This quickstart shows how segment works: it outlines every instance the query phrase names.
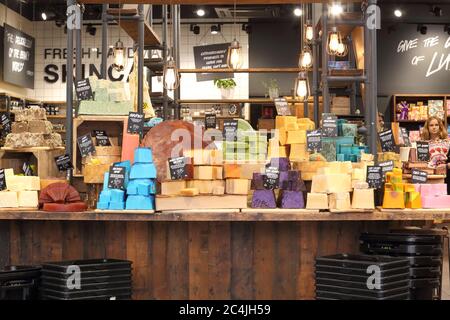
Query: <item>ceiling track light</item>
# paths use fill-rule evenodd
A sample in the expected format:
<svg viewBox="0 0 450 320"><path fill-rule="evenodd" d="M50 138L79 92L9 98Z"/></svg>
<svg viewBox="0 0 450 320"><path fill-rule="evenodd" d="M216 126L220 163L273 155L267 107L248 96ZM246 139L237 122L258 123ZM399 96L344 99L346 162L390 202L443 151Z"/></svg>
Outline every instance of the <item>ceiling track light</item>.
<svg viewBox="0 0 450 320"><path fill-rule="evenodd" d="M90 34L91 36L95 36L96 34L97 29L92 24L88 24L86 28L86 33Z"/></svg>
<svg viewBox="0 0 450 320"><path fill-rule="evenodd" d="M423 35L427 34L427 26L423 25L424 24L419 24L417 27L417 31L421 33Z"/></svg>
<svg viewBox="0 0 450 320"><path fill-rule="evenodd" d="M195 24L191 24L190 27L190 31L194 33L196 35L200 34L200 26Z"/></svg>
<svg viewBox="0 0 450 320"><path fill-rule="evenodd" d="M215 35L221 32L221 25L219 24L217 25L212 25L210 30L211 34Z"/></svg>
<svg viewBox="0 0 450 320"><path fill-rule="evenodd" d="M434 14L433 15L437 17L441 17L443 14L442 8L438 6L434 5L431 8L430 13Z"/></svg>
<svg viewBox="0 0 450 320"><path fill-rule="evenodd" d="M250 34L252 31L252 26L249 24L243 24L242 27L242 31L244 31L248 34Z"/></svg>

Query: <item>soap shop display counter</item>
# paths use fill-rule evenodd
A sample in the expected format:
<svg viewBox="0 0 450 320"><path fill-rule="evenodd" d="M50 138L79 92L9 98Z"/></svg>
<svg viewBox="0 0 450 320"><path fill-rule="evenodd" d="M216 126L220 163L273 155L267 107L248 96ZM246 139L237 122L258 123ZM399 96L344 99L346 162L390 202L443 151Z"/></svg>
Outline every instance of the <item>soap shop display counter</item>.
<svg viewBox="0 0 450 320"><path fill-rule="evenodd" d="M281 210L277 213L243 213L236 210L192 210L148 214L116 213L101 214L94 211L79 213L49 213L41 211L18 211L5 210L0 213L0 265L17 264L24 265L52 261L106 257L133 260L133 277L134 299L315 299L314 266L315 257L339 252L358 253L360 232L386 232L392 228L408 225L428 225L435 221L450 220L450 210L401 210L387 210L383 212L365 213L285 213Z"/></svg>

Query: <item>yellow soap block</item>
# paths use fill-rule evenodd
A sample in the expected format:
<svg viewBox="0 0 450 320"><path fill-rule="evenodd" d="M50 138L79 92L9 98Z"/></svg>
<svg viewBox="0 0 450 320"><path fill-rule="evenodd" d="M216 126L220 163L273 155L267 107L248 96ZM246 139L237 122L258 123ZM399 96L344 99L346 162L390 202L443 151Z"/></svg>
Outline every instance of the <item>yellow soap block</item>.
<svg viewBox="0 0 450 320"><path fill-rule="evenodd" d="M198 189L199 193L202 194L212 194L214 189L216 186L220 186L224 187L225 185L225 181L223 180L191 180L187 182L187 188L193 188Z"/></svg>
<svg viewBox="0 0 450 320"><path fill-rule="evenodd" d="M332 209L344 210L349 209L351 208L350 197L350 196L349 192L344 192L342 193L333 193L329 195L329 208Z"/></svg>
<svg viewBox="0 0 450 320"><path fill-rule="evenodd" d="M276 116L275 123L275 128L278 129L283 128L287 128L288 123L297 123L297 118L294 116Z"/></svg>
<svg viewBox="0 0 450 320"><path fill-rule="evenodd" d="M187 186L186 181L182 180L176 180L172 181L167 181L161 182L161 194L168 196L181 194L180 193L181 190L186 188Z"/></svg>
<svg viewBox="0 0 450 320"><path fill-rule="evenodd" d="M393 184L394 191L400 192L404 192L404 183L397 183Z"/></svg>
<svg viewBox="0 0 450 320"><path fill-rule="evenodd" d="M352 208L355 209L373 209L375 208L374 197L374 189L354 189L353 193L352 204Z"/></svg>
<svg viewBox="0 0 450 320"><path fill-rule="evenodd" d="M410 191L406 193L406 208L416 209L421 208L422 208L421 197L420 193L416 191Z"/></svg>
<svg viewBox="0 0 450 320"><path fill-rule="evenodd" d="M282 146L286 144L287 142L287 130L286 130L283 128L278 130L279 145L283 145Z"/></svg>
<svg viewBox="0 0 450 320"><path fill-rule="evenodd" d="M18 195L17 192L13 191L1 191L0 194L0 208L15 208L19 207L18 199Z"/></svg>
<svg viewBox="0 0 450 320"><path fill-rule="evenodd" d="M288 150L287 146L279 146L275 148L273 148L270 146L269 145L268 152L268 156L269 158L288 157Z"/></svg>
<svg viewBox="0 0 450 320"><path fill-rule="evenodd" d="M289 157L291 160L298 161L307 161L309 158L309 153L307 150L307 145L305 144L291 144L290 149L290 153Z"/></svg>
<svg viewBox="0 0 450 320"><path fill-rule="evenodd" d="M265 162L262 162L258 163L246 163L240 164L240 175L239 177L235 177L233 178L238 178L251 180L253 177L253 173L257 172L258 173L264 173L265 171Z"/></svg>
<svg viewBox="0 0 450 320"><path fill-rule="evenodd" d="M312 180L311 193L332 193L349 192L352 190L351 185L351 176L347 174L320 174L313 176Z"/></svg>
<svg viewBox="0 0 450 320"><path fill-rule="evenodd" d="M404 186L404 191L407 192L415 192L416 190L414 184L405 183Z"/></svg>
<svg viewBox="0 0 450 320"><path fill-rule="evenodd" d="M382 208L394 209L401 209L405 208L405 205L404 192L390 191L385 191L384 196Z"/></svg>
<svg viewBox="0 0 450 320"><path fill-rule="evenodd" d="M180 191L180 195L185 196L194 196L199 195L199 190L196 188L185 188Z"/></svg>
<svg viewBox="0 0 450 320"><path fill-rule="evenodd" d="M362 169L354 168L352 174L352 180L366 181L366 170Z"/></svg>
<svg viewBox="0 0 450 320"><path fill-rule="evenodd" d="M305 144L306 142L306 131L302 130L297 130L293 131L287 131L287 139L286 144Z"/></svg>
<svg viewBox="0 0 450 320"><path fill-rule="evenodd" d="M226 179L229 178L240 178L241 176L241 166L238 164L224 164L223 169L223 173L225 174L222 176Z"/></svg>
<svg viewBox="0 0 450 320"><path fill-rule="evenodd" d="M226 193L229 194L246 195L248 194L249 186L249 180L245 179L227 179L226 182Z"/></svg>
<svg viewBox="0 0 450 320"><path fill-rule="evenodd" d="M309 193L308 192L307 197L306 209L312 209L321 210L319 209L325 210L329 208L328 197L328 195L323 193Z"/></svg>
<svg viewBox="0 0 450 320"><path fill-rule="evenodd" d="M194 166L194 179L199 180L213 180L215 176L214 175L215 171L216 173L218 169L214 169L219 167L211 166Z"/></svg>
<svg viewBox="0 0 450 320"><path fill-rule="evenodd" d="M307 128L303 130L314 130L315 128L315 124L311 119L307 118L298 118L297 120L297 124L301 125L305 125L306 127Z"/></svg>
<svg viewBox="0 0 450 320"><path fill-rule="evenodd" d="M8 175L8 177L6 180L7 189L11 191L36 191L40 190L40 178L36 176L15 176L17 175L12 176Z"/></svg>
<svg viewBox="0 0 450 320"><path fill-rule="evenodd" d="M213 179L217 179L219 180L223 178L223 167L221 166L214 166L213 169Z"/></svg>
<svg viewBox="0 0 450 320"><path fill-rule="evenodd" d="M299 128L298 129L298 124L295 122L291 123L287 123L286 128L288 130L298 130Z"/></svg>

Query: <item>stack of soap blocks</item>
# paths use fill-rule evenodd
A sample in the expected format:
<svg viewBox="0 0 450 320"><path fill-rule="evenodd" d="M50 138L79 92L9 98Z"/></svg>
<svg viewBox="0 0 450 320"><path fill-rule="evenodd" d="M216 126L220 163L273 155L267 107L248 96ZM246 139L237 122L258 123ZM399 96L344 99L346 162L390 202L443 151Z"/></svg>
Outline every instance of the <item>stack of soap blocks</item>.
<svg viewBox="0 0 450 320"><path fill-rule="evenodd" d="M300 172L295 170L290 170L290 163L288 158L272 158L270 164L267 166L278 167L279 171L279 186L280 190L277 202L274 190L266 189L264 186L264 174L256 172L253 173L253 177L251 183L251 188L253 191L253 195L251 205L252 208L276 208L278 206L283 209L301 209L305 207L305 203L303 193L306 189L304 182L301 178Z"/></svg>
<svg viewBox="0 0 450 320"><path fill-rule="evenodd" d="M109 173L105 173L104 186L103 191L101 192L97 206L98 209L109 210L154 210L154 196L156 192L156 168L153 162L151 149L147 148L136 148L134 156L134 163L131 167L130 161L126 161L114 164L116 166L125 168L125 190L113 189L108 188Z"/></svg>
<svg viewBox="0 0 450 320"><path fill-rule="evenodd" d="M248 160L253 161L261 161L266 159L267 153L267 133L253 130L252 126L246 121L242 119L237 119L238 123L237 134L237 141L223 141L223 159L226 161L244 161Z"/></svg>
<svg viewBox="0 0 450 320"><path fill-rule="evenodd" d="M50 147L52 148L62 146L63 143L60 134L53 132L53 126L51 122L47 120L45 108L32 107L32 108L14 111L15 115L15 122L12 123L11 128L11 133L7 135L5 142L5 147L17 148L36 147Z"/></svg>
<svg viewBox="0 0 450 320"><path fill-rule="evenodd" d="M278 139L275 137L271 139L269 146L268 154L270 158L288 158L293 161L300 161L309 160L309 154L307 150L306 137L306 130L315 130L315 123L308 118L298 118L294 116L277 116L276 118L275 129L278 130Z"/></svg>
<svg viewBox="0 0 450 320"><path fill-rule="evenodd" d="M412 208L421 208L422 206L421 198L419 188L413 184L403 183L402 176L402 170L398 168L394 168L392 172L388 172L386 175L386 181L384 187L383 208L395 209Z"/></svg>
<svg viewBox="0 0 450 320"><path fill-rule="evenodd" d="M312 178L312 183L311 192L307 194L307 209L323 209L321 210L332 209L344 210L351 209L374 209L374 190L369 188L366 182L366 172L364 168L353 168L352 162L330 162L327 166L320 168ZM352 202L350 202L350 193L353 189L353 193Z"/></svg>
<svg viewBox="0 0 450 320"><path fill-rule="evenodd" d="M18 176L14 175L13 169L4 169L6 184L7 189L0 192L0 208L6 208L29 207L38 208L38 192L40 189L40 178L35 176Z"/></svg>

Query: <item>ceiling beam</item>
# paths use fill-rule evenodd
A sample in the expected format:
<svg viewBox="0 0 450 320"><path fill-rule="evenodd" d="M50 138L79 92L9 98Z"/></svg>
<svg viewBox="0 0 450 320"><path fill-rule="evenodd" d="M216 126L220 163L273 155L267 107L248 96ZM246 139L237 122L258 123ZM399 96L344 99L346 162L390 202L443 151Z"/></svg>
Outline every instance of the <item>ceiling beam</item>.
<svg viewBox="0 0 450 320"><path fill-rule="evenodd" d="M235 0L79 0L79 2L86 4L118 4L119 2L122 4L151 4L155 5L168 4L195 5L233 5ZM271 4L291 4L308 3L312 3L335 2L335 0L236 0L236 5L246 5L250 4L252 5L259 4L263 5L264 4L270 5ZM348 0L345 2L361 2L361 0Z"/></svg>

